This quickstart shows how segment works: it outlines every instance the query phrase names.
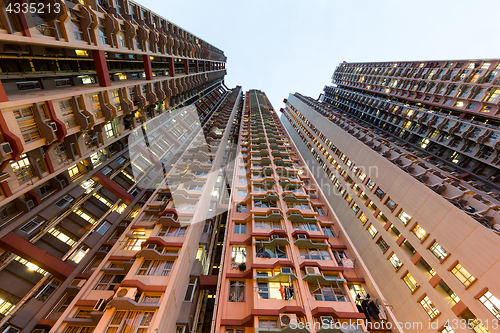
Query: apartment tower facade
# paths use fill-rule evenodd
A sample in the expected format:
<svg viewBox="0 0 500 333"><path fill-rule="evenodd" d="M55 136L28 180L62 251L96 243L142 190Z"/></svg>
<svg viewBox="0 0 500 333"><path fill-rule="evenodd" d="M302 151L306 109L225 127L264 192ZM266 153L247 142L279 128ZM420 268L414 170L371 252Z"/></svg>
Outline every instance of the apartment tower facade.
<svg viewBox="0 0 500 333"><path fill-rule="evenodd" d="M179 281L199 290L197 278L210 264L203 266L196 261L198 250L203 245L199 258L205 258L218 249L210 248L212 237L218 230L219 217L211 215L207 226L188 228L179 225L178 218L186 222L192 208L189 190L177 197L181 212L173 212L171 187L164 186L165 176L176 172L178 163L195 163L199 168L183 177L192 177L193 191L199 191L197 176L202 176L216 154L220 131L231 132L234 104L238 110L239 88L227 89L223 83L226 59L222 51L135 2L126 0L108 1L56 1L52 4L59 9L58 15L24 13L3 9L0 13L0 142L0 328L1 332L92 332L101 322L112 288L129 286L136 288L137 307L143 323L156 324L156 317L149 313L165 311L157 305L158 297L173 293L174 284L167 288L166 280L170 273L184 276ZM210 311L207 299L196 298L183 305L183 295L167 305L180 308L167 310L173 326L161 331L174 332L177 321L181 328L195 323L190 305ZM138 265L146 266L147 261L163 274L145 281L127 276L127 272ZM131 311L132 306L122 299L114 298L115 309ZM179 160L189 152L195 143L201 145L197 156ZM220 209L215 198L209 197L206 212ZM163 213L161 221L151 218L152 223L141 222L145 214L151 215ZM182 182L176 173L172 178L172 189L176 189ZM185 233L194 235L191 243L181 244ZM90 288L87 283L96 279L100 282L97 291ZM157 234L159 228L169 239L149 237ZM172 264L177 257L183 258L183 265ZM142 242L147 250L135 255ZM178 316L181 306L186 316Z"/></svg>
<svg viewBox="0 0 500 333"><path fill-rule="evenodd" d="M400 322L423 322L423 327L410 327L407 332L494 332L498 330L500 289L497 282L500 271L499 241L500 229L499 153L497 145L500 131L498 125L498 60L465 60L461 61L440 61L369 63L341 63L332 76L334 86L327 86L318 100L296 93L285 100L284 123L297 147L311 167L339 218Z"/></svg>
<svg viewBox="0 0 500 333"><path fill-rule="evenodd" d="M223 267L217 294L217 316L215 322L215 332L225 333L276 332L366 332L368 327L363 322L357 326L359 320L367 320L361 305L371 303L380 308L384 314L371 321L377 324L378 332L392 332L382 328L382 318L394 324L394 316L361 259L308 167L289 137L278 116L264 93L258 90L246 91L237 158L234 165L231 206L224 244Z"/></svg>

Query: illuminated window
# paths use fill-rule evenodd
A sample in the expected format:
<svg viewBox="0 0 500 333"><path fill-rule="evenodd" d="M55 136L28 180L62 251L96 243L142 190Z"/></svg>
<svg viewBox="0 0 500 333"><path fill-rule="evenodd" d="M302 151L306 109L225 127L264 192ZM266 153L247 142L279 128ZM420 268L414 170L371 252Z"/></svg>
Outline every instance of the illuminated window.
<svg viewBox="0 0 500 333"><path fill-rule="evenodd" d="M477 279L469 273L463 266L458 263L452 268L451 273L456 276L459 281L466 287L467 287L471 284Z"/></svg>
<svg viewBox="0 0 500 333"><path fill-rule="evenodd" d="M62 242L70 246L71 246L77 242L72 238L64 233L60 230L56 228L52 228L47 232L51 234Z"/></svg>
<svg viewBox="0 0 500 333"><path fill-rule="evenodd" d="M427 232L417 224L412 230L412 231L417 238L422 241L426 236L427 234Z"/></svg>
<svg viewBox="0 0 500 333"><path fill-rule="evenodd" d="M87 221L89 223L94 224L97 220L97 218L89 213L85 211L80 208L77 208L73 210L74 213L79 216L83 219Z"/></svg>
<svg viewBox="0 0 500 333"><path fill-rule="evenodd" d="M17 297L5 291L0 289L0 316L4 317L5 316L9 314L13 309L20 299Z"/></svg>
<svg viewBox="0 0 500 333"><path fill-rule="evenodd" d="M367 230L368 230L368 231L372 237L373 238L375 237L378 232L375 227L371 224L370 224Z"/></svg>
<svg viewBox="0 0 500 333"><path fill-rule="evenodd" d="M102 112L99 97L98 93L90 96L90 99L93 112L97 119L103 117L103 113Z"/></svg>
<svg viewBox="0 0 500 333"><path fill-rule="evenodd" d="M104 127L106 135L108 139L114 137L115 135L114 130L112 124L108 122Z"/></svg>
<svg viewBox="0 0 500 333"><path fill-rule="evenodd" d="M434 305L427 295L419 302L424 309L427 313L431 319L436 317L440 312Z"/></svg>
<svg viewBox="0 0 500 333"><path fill-rule="evenodd" d="M123 250L126 250L137 251L141 250L141 246L145 239L133 238L129 238L126 242L123 248Z"/></svg>
<svg viewBox="0 0 500 333"><path fill-rule="evenodd" d="M491 292L487 291L479 298L479 300L499 321L500 319L500 301L497 297L493 296Z"/></svg>
<svg viewBox="0 0 500 333"><path fill-rule="evenodd" d="M89 251L89 248L83 245L68 258L71 260L76 263L79 263L85 256Z"/></svg>
<svg viewBox="0 0 500 333"><path fill-rule="evenodd" d="M246 247L242 247L234 246L232 248L232 252L231 261L236 263L238 264L247 262L246 261Z"/></svg>
<svg viewBox="0 0 500 333"><path fill-rule="evenodd" d="M34 176L33 170L31 166L28 158L26 154L22 154L19 160L10 162L10 165L16 177L19 182L19 184L22 184L32 179Z"/></svg>
<svg viewBox="0 0 500 333"><path fill-rule="evenodd" d="M406 225L411 219L411 216L404 211L402 209L400 213L399 213L397 217Z"/></svg>
<svg viewBox="0 0 500 333"><path fill-rule="evenodd" d="M366 224L368 220L365 214L363 213L361 213L359 217L358 217L360 221L364 224Z"/></svg>
<svg viewBox="0 0 500 333"><path fill-rule="evenodd" d="M445 259L448 255L448 252L441 246L436 242L435 241L429 249L430 252L434 254L437 259L441 261Z"/></svg>
<svg viewBox="0 0 500 333"><path fill-rule="evenodd" d="M68 169L68 172L71 178L76 177L79 175L80 175L80 171L77 164L73 166Z"/></svg>
<svg viewBox="0 0 500 333"><path fill-rule="evenodd" d="M393 253L388 259L395 269L397 270L403 265L402 263L396 255L396 254Z"/></svg>
<svg viewBox="0 0 500 333"><path fill-rule="evenodd" d="M407 286L408 286L412 293L413 292L419 287L419 285L410 273L407 273L403 278L403 280Z"/></svg>

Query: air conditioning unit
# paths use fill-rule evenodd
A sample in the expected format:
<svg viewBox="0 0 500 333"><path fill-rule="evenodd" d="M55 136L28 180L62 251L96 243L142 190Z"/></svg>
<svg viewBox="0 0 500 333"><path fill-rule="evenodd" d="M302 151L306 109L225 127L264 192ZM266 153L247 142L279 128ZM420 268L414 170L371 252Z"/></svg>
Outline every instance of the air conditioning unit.
<svg viewBox="0 0 500 333"><path fill-rule="evenodd" d="M292 273L292 269L289 267L282 267L281 269L281 273L284 274L290 274Z"/></svg>
<svg viewBox="0 0 500 333"><path fill-rule="evenodd" d="M10 144L11 143L5 142L1 144L1 146L5 154L9 154L12 153L12 148Z"/></svg>
<svg viewBox="0 0 500 333"><path fill-rule="evenodd" d="M27 200L26 203L27 203L30 210L35 207L34 201L31 199Z"/></svg>
<svg viewBox="0 0 500 333"><path fill-rule="evenodd" d="M333 325L334 323L333 317L331 316L321 316L320 319L321 325Z"/></svg>
<svg viewBox="0 0 500 333"><path fill-rule="evenodd" d="M50 125L54 132L57 131L57 126L56 122L49 122L48 124Z"/></svg>
<svg viewBox="0 0 500 333"><path fill-rule="evenodd" d="M279 317L280 327L285 327L291 324L296 324L297 322L297 318L296 314L292 314L284 313L285 314L280 314Z"/></svg>
<svg viewBox="0 0 500 333"><path fill-rule="evenodd" d="M297 237L299 239L307 239L307 235L305 234L298 234Z"/></svg>
<svg viewBox="0 0 500 333"><path fill-rule="evenodd" d="M305 271L307 275L312 274L317 275L321 275L319 268L311 266L306 266L305 269Z"/></svg>
<svg viewBox="0 0 500 333"><path fill-rule="evenodd" d="M114 297L124 297L134 299L137 293L137 288L119 288Z"/></svg>
<svg viewBox="0 0 500 333"><path fill-rule="evenodd" d="M67 185L65 180L63 179L59 179L61 186L64 187Z"/></svg>
<svg viewBox="0 0 500 333"><path fill-rule="evenodd" d="M93 311L98 312L104 311L106 304L106 299L99 299L95 306L93 307Z"/></svg>

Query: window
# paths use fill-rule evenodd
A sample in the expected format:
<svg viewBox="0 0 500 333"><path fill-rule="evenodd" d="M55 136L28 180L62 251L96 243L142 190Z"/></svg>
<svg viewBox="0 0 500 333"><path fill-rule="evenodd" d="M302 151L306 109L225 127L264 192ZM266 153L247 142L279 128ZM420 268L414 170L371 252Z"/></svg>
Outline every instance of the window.
<svg viewBox="0 0 500 333"><path fill-rule="evenodd" d="M496 318L500 320L500 301L497 297L493 296L491 292L487 291L479 298L479 300Z"/></svg>
<svg viewBox="0 0 500 333"><path fill-rule="evenodd" d="M103 114L101 109L99 95L97 94L95 94L90 96L91 106L94 114L96 118L99 118L103 117Z"/></svg>
<svg viewBox="0 0 500 333"><path fill-rule="evenodd" d="M322 226L322 230L324 234L330 237L336 237L335 231L331 228L333 227L328 227Z"/></svg>
<svg viewBox="0 0 500 333"><path fill-rule="evenodd" d="M16 296L12 295L5 291L0 289L0 317L3 317L9 314L13 309L20 299Z"/></svg>
<svg viewBox="0 0 500 333"><path fill-rule="evenodd" d="M402 263L397 256L393 253L388 259L393 266L396 270L397 271L403 265Z"/></svg>
<svg viewBox="0 0 500 333"><path fill-rule="evenodd" d="M476 279L476 278L469 273L463 266L458 263L452 268L451 273L466 287L467 287L473 283Z"/></svg>
<svg viewBox="0 0 500 333"><path fill-rule="evenodd" d="M52 227L54 228L49 229L48 233L49 233L56 238L62 242L70 246L72 246L76 242L72 237L67 235L64 231L60 230L57 226L57 228Z"/></svg>
<svg viewBox="0 0 500 333"><path fill-rule="evenodd" d="M412 293L419 287L419 285L410 273L406 273L408 274L404 275L403 280L408 287Z"/></svg>
<svg viewBox="0 0 500 333"><path fill-rule="evenodd" d="M114 137L115 135L114 131L113 126L112 124L108 122L104 127L106 135L106 136L108 139Z"/></svg>
<svg viewBox="0 0 500 333"><path fill-rule="evenodd" d="M174 261L158 260L144 260L139 269L137 275L163 276L169 276L170 273L174 264Z"/></svg>
<svg viewBox="0 0 500 333"><path fill-rule="evenodd" d="M233 246L232 250L232 254L231 258L232 262L234 262L238 264L247 262L246 261L246 249L245 247L241 247Z"/></svg>
<svg viewBox="0 0 500 333"><path fill-rule="evenodd" d="M384 197L385 193L384 191L383 191L379 188L377 188L376 192L375 190L375 195L380 199L382 199Z"/></svg>
<svg viewBox="0 0 500 333"><path fill-rule="evenodd" d="M322 206L321 207L315 206L313 207L316 212L317 212L319 216L325 216L326 214Z"/></svg>
<svg viewBox="0 0 500 333"><path fill-rule="evenodd" d="M246 234L246 223L235 223L234 232L236 234Z"/></svg>
<svg viewBox="0 0 500 333"><path fill-rule="evenodd" d="M382 239L384 238L380 238L376 243L383 252L386 252L389 247L387 243Z"/></svg>
<svg viewBox="0 0 500 333"><path fill-rule="evenodd" d="M238 189L237 194L239 196L246 196L247 194L247 190L245 189Z"/></svg>
<svg viewBox="0 0 500 333"><path fill-rule="evenodd" d="M38 217L35 217L23 225L20 229L22 231L28 234L29 234L35 230L44 222L45 222L43 219L37 216Z"/></svg>
<svg viewBox="0 0 500 333"><path fill-rule="evenodd" d="M281 221L256 221L255 224L255 229L268 229L281 230Z"/></svg>
<svg viewBox="0 0 500 333"><path fill-rule="evenodd" d="M354 203L351 209L353 210L356 215L359 211L360 209L360 207L355 203Z"/></svg>
<svg viewBox="0 0 500 333"><path fill-rule="evenodd" d="M362 212L358 218L363 224L366 224L368 220L365 214L363 213Z"/></svg>
<svg viewBox="0 0 500 333"><path fill-rule="evenodd" d="M388 207L391 212L393 212L397 205L397 203L393 201L393 200L389 198L386 202L386 206Z"/></svg>
<svg viewBox="0 0 500 333"><path fill-rule="evenodd" d="M34 174L28 158L26 154L22 154L19 160L17 161L12 161L11 160L10 165L16 177L19 182L19 184L22 184L30 180L34 177Z"/></svg>
<svg viewBox="0 0 500 333"><path fill-rule="evenodd" d="M188 285L187 288L185 296L184 301L191 302L193 299L194 294L196 289L197 279L196 277L190 277L190 280Z"/></svg>
<svg viewBox="0 0 500 333"><path fill-rule="evenodd" d="M262 242L257 241L256 246L256 257L263 258L287 258L286 247L278 244L275 246L271 246Z"/></svg>
<svg viewBox="0 0 500 333"><path fill-rule="evenodd" d="M445 249L436 242L434 242L429 249L429 251L433 253L436 258L440 261L443 261L449 254Z"/></svg>
<svg viewBox="0 0 500 333"><path fill-rule="evenodd" d="M184 237L186 233L187 229L187 227L162 227L158 234L158 236L163 237Z"/></svg>
<svg viewBox="0 0 500 333"><path fill-rule="evenodd" d="M247 205L245 204L238 204L236 207L236 212L241 213L246 213L247 211Z"/></svg>
<svg viewBox="0 0 500 333"><path fill-rule="evenodd" d="M279 320L273 319L263 319L259 318L259 328L279 328L278 321Z"/></svg>
<svg viewBox="0 0 500 333"><path fill-rule="evenodd" d="M398 214L397 218L398 217L406 226L409 221L410 221L411 217L411 216L406 213L405 211L401 210L402 211Z"/></svg>
<svg viewBox="0 0 500 333"><path fill-rule="evenodd" d="M243 281L230 281L229 288L229 302L244 302L245 300L245 282Z"/></svg>
<svg viewBox="0 0 500 333"><path fill-rule="evenodd" d="M421 225L416 224L412 231L417 238L421 241L426 237L427 233L424 229L419 226Z"/></svg>
<svg viewBox="0 0 500 333"><path fill-rule="evenodd" d="M154 316L154 312L150 311L129 311L117 310L110 322L106 331L106 333L115 333L119 332L136 333L143 333L147 332L150 325Z"/></svg>
<svg viewBox="0 0 500 333"><path fill-rule="evenodd" d="M104 274L94 289L97 290L113 290L115 286L121 283L125 277L125 275L120 275Z"/></svg>
<svg viewBox="0 0 500 333"><path fill-rule="evenodd" d="M65 311L69 305L73 300L75 296L71 296L67 294L65 294L63 298L58 304L56 307L56 311L57 313L61 313Z"/></svg>
<svg viewBox="0 0 500 333"><path fill-rule="evenodd" d="M320 284L318 280L309 282L309 287L311 294L315 300L320 301L340 301L344 302L348 301L344 288L340 282L335 281L331 284Z"/></svg>
<svg viewBox="0 0 500 333"><path fill-rule="evenodd" d="M42 138L31 107L15 110L13 112L22 134L25 144ZM38 86L40 84L37 82ZM39 89L38 87L34 89Z"/></svg>
<svg viewBox="0 0 500 333"><path fill-rule="evenodd" d="M427 313L431 319L435 318L440 312L434 305L430 299L426 296L424 296L419 302L424 309Z"/></svg>
<svg viewBox="0 0 500 333"><path fill-rule="evenodd" d="M97 220L97 218L90 213L80 208L76 208L72 211L77 215L81 217L81 218L89 223L94 224Z"/></svg>
<svg viewBox="0 0 500 333"><path fill-rule="evenodd" d="M76 177L80 175L80 171L78 167L78 164L77 164L73 166L68 169L68 172L71 178L72 178Z"/></svg>
<svg viewBox="0 0 500 333"><path fill-rule="evenodd" d="M81 245L77 250L73 252L73 253L69 258L69 260L74 261L72 262L78 263L82 260L89 251L90 250L87 246L83 245Z"/></svg>
<svg viewBox="0 0 500 333"><path fill-rule="evenodd" d="M329 250L325 250L310 248L299 248L300 255L301 259L320 260L331 260L331 257L328 251Z"/></svg>
<svg viewBox="0 0 500 333"><path fill-rule="evenodd" d="M302 230L315 231L319 231L319 229L317 223L307 222L292 222L292 226L294 230Z"/></svg>
<svg viewBox="0 0 500 333"><path fill-rule="evenodd" d="M143 295L140 302L143 303L154 304L158 304L160 303L161 295L143 294Z"/></svg>
<svg viewBox="0 0 500 333"><path fill-rule="evenodd" d="M141 250L141 245L145 240L146 239L132 238L128 238L123 248L123 250L126 250L137 251Z"/></svg>

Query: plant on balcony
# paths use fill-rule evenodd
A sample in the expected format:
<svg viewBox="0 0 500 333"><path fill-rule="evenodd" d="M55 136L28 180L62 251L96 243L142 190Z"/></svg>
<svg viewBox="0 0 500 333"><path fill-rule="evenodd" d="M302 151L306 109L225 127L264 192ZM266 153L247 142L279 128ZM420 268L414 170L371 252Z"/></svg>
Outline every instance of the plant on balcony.
<svg viewBox="0 0 500 333"><path fill-rule="evenodd" d="M238 269L241 271L245 271L246 269L246 263L241 263L238 265Z"/></svg>

